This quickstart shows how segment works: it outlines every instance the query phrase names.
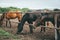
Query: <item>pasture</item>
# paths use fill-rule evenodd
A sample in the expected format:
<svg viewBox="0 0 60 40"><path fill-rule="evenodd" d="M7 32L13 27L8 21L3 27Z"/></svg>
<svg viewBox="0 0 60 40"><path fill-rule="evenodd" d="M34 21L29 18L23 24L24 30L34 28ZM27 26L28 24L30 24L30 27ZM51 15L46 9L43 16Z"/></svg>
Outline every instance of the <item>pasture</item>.
<svg viewBox="0 0 60 40"><path fill-rule="evenodd" d="M19 34L21 35L15 35L15 34L17 30L18 23L14 23L13 21L18 22L18 21L17 17L16 19L12 19L10 20L12 25L10 29L9 26L9 25L8 23L8 27L4 27L6 26L6 22L4 20L3 22L2 29L3 29L8 32L16 36L18 38L16 40L54 40L56 39L54 38L55 34L54 29L52 29L46 28L46 32L40 32L40 29L42 28L38 27L34 30L34 33L30 34L29 33L30 30L28 25L24 25L22 33L25 33L23 35ZM8 40L12 39L10 40L15 40L15 39L10 38L10 39L8 37ZM6 39L2 37L3 39L4 40ZM26 23L27 23L27 22L26 21Z"/></svg>

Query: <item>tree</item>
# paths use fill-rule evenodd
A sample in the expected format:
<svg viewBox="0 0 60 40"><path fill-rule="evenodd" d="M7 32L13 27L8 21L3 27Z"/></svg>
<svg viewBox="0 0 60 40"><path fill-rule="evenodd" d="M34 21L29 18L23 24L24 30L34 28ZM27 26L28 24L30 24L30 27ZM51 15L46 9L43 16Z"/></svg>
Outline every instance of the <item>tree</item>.
<svg viewBox="0 0 60 40"><path fill-rule="evenodd" d="M21 8L22 12L26 12L30 9L28 8L22 8L22 10Z"/></svg>
<svg viewBox="0 0 60 40"><path fill-rule="evenodd" d="M57 9L57 8L52 11L60 11L60 9Z"/></svg>
<svg viewBox="0 0 60 40"><path fill-rule="evenodd" d="M6 8L1 8L0 6L0 13L8 12L10 10Z"/></svg>
<svg viewBox="0 0 60 40"><path fill-rule="evenodd" d="M9 7L7 8L11 10L9 11L18 11L16 10L21 11L21 9L16 7Z"/></svg>

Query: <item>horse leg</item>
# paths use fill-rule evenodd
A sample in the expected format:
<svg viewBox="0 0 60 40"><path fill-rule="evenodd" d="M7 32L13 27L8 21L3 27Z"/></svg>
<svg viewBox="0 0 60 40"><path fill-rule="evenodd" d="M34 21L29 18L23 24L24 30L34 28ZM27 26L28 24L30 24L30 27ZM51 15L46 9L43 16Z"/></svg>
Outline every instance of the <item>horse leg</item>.
<svg viewBox="0 0 60 40"><path fill-rule="evenodd" d="M33 27L34 29L33 25L29 25L30 31L30 33L33 33ZM30 20L26 21L30 24L33 24L33 21Z"/></svg>
<svg viewBox="0 0 60 40"><path fill-rule="evenodd" d="M2 27L3 22L0 22L0 27Z"/></svg>
<svg viewBox="0 0 60 40"><path fill-rule="evenodd" d="M9 19L10 29L11 27L11 23Z"/></svg>
<svg viewBox="0 0 60 40"><path fill-rule="evenodd" d="M30 33L33 33L33 26L31 25L29 25L30 31Z"/></svg>
<svg viewBox="0 0 60 40"><path fill-rule="evenodd" d="M6 28L7 26L8 20L6 20Z"/></svg>
<svg viewBox="0 0 60 40"><path fill-rule="evenodd" d="M60 40L60 33L58 29L57 32L57 40Z"/></svg>
<svg viewBox="0 0 60 40"><path fill-rule="evenodd" d="M41 27L41 32L44 31L45 33L45 28L43 27Z"/></svg>
<svg viewBox="0 0 60 40"><path fill-rule="evenodd" d="M3 21L4 20L0 21L0 27L2 27Z"/></svg>
<svg viewBox="0 0 60 40"><path fill-rule="evenodd" d="M57 40L60 40L60 34L59 30L57 30L57 34L58 38ZM57 26L59 29L60 22L57 22Z"/></svg>
<svg viewBox="0 0 60 40"><path fill-rule="evenodd" d="M45 31L46 28L45 27L41 27L41 32L44 31L45 33L46 29ZM44 18L42 23L41 21L41 25L45 26L45 22Z"/></svg>

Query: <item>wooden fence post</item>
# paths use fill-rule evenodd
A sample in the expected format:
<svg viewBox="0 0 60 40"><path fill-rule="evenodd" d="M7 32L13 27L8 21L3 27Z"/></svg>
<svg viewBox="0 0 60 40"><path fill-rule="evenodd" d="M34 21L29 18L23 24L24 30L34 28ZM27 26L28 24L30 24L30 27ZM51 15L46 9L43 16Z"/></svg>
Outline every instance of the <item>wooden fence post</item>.
<svg viewBox="0 0 60 40"><path fill-rule="evenodd" d="M57 15L55 13L55 28L57 28ZM55 29L55 40L59 39L57 37L57 29Z"/></svg>

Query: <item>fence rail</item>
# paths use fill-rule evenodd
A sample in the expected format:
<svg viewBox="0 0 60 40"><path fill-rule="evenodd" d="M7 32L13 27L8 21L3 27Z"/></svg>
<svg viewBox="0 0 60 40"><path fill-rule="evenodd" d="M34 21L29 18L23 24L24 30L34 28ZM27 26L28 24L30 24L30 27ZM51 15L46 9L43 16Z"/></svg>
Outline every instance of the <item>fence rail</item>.
<svg viewBox="0 0 60 40"><path fill-rule="evenodd" d="M56 28L53 26L49 27L51 26L47 27L49 26L40 26L38 27L43 27L48 28L60 30L60 28ZM19 23L21 22L10 21L13 23ZM26 24L24 25L34 25L32 24L24 23ZM6 21L8 20L3 20Z"/></svg>

